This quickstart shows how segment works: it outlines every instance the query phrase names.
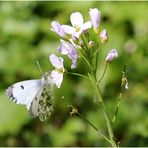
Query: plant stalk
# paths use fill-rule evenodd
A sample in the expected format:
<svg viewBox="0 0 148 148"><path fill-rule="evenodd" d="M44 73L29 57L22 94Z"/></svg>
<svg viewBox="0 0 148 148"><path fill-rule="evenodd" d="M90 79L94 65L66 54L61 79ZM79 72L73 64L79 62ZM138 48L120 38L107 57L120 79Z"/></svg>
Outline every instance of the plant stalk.
<svg viewBox="0 0 148 148"><path fill-rule="evenodd" d="M92 82L97 94L98 99L102 106L102 109L104 113L107 125L109 137L111 142L111 144L113 147L117 147L116 143L114 139L114 135L112 127L111 121L109 117L109 115L103 100L100 90L98 83L97 85L97 80L95 75L96 74L92 72L91 79Z"/></svg>

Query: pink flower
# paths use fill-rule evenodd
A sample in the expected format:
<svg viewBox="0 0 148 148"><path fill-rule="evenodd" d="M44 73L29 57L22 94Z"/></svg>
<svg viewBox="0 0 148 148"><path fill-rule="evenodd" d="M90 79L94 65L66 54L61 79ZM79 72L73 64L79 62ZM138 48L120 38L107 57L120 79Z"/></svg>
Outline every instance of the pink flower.
<svg viewBox="0 0 148 148"><path fill-rule="evenodd" d="M72 61L71 69L72 69L76 68L77 64L78 54L76 49L74 45L70 43L66 42L63 40L61 40L61 43L59 47L58 46L58 50L61 54L68 55L68 56Z"/></svg>

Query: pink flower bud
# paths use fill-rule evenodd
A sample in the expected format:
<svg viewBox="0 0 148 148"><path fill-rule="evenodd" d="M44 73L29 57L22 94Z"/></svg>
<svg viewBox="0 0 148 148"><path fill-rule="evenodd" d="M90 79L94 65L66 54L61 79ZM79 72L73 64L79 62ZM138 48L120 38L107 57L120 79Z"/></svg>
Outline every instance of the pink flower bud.
<svg viewBox="0 0 148 148"><path fill-rule="evenodd" d="M88 45L91 47L94 47L94 42L93 41L89 41Z"/></svg>
<svg viewBox="0 0 148 148"><path fill-rule="evenodd" d="M103 43L107 42L108 38L107 31L104 29L103 29L100 34L100 39L101 43Z"/></svg>
<svg viewBox="0 0 148 148"><path fill-rule="evenodd" d="M105 60L107 63L111 62L112 60L118 57L118 53L117 53L116 49L112 49L111 52L110 50Z"/></svg>

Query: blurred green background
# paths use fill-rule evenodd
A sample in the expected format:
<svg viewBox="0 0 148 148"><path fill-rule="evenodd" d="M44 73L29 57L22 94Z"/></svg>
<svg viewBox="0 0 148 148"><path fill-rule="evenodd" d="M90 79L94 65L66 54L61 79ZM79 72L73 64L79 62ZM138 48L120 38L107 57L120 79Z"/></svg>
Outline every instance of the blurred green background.
<svg viewBox="0 0 148 148"><path fill-rule="evenodd" d="M47 121L42 122L38 119L32 119L25 107L11 102L5 95L5 89L10 85L16 82L29 79L40 79L41 75L36 63L38 59L44 72L52 69L48 57L52 53L58 53L56 50L59 44L59 37L54 32L50 31L50 22L57 19L61 24L69 24L70 13L78 11L84 15L85 20L89 19L88 12L90 8L97 8L102 11L101 20L101 29L106 28L109 36L109 42L105 45L100 53L99 66L99 73L102 73L104 66L104 59L108 51L115 47L119 53L118 59L111 63L103 81L101 85L104 98L111 116L113 116L117 100L120 90L120 85L122 74L123 64L127 65L127 72L129 84L129 90L124 93L121 103L118 116L114 126L115 135L121 146L148 146L148 15L148 2L102 2L91 1L81 2L60 2L56 1L42 2L31 2L0 2L0 146L110 146L99 136L94 129L77 116L71 117L69 114L70 110L66 105L71 104L76 106L82 114L105 133L107 133L106 127L106 123L99 105L96 101L94 92L90 83L82 78L66 75L63 83L61 89L55 89L54 102L54 111L51 117ZM83 62L79 61L77 69L72 72L77 72L85 74L87 70ZM65 62L65 67L70 71L71 60L64 56ZM63 95L65 99L61 99Z"/></svg>

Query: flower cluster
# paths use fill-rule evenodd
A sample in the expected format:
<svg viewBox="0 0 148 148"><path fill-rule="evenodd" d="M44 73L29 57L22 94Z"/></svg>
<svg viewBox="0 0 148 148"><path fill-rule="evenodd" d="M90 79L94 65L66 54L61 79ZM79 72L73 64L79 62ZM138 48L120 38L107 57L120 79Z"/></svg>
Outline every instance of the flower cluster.
<svg viewBox="0 0 148 148"><path fill-rule="evenodd" d="M57 21L55 21L51 22L51 30L58 34L61 38L60 40L60 44L57 50L58 50L60 54L67 55L69 59L70 58L72 62L71 67L71 69L75 69L77 66L77 61L79 57L83 57L81 58L93 69L97 68L95 66L95 60L93 60L98 58L98 53L100 45L106 43L108 39L107 31L104 29L100 30L100 24L101 12L96 8L94 8L89 11L90 20L89 20L85 22L84 21L82 14L79 12L72 13L70 17L71 26L69 25L62 25ZM56 68L52 71L51 76L52 79L54 84L59 88L60 88L63 78L64 71L63 61L64 61L60 56L59 59L56 55L52 54L50 57L51 64ZM117 49L112 49L108 54L105 60L107 64L111 62L114 58L117 58L118 54L116 50ZM97 42L92 38L91 40L91 35L92 31L90 32L91 28L96 36L97 40Z"/></svg>

